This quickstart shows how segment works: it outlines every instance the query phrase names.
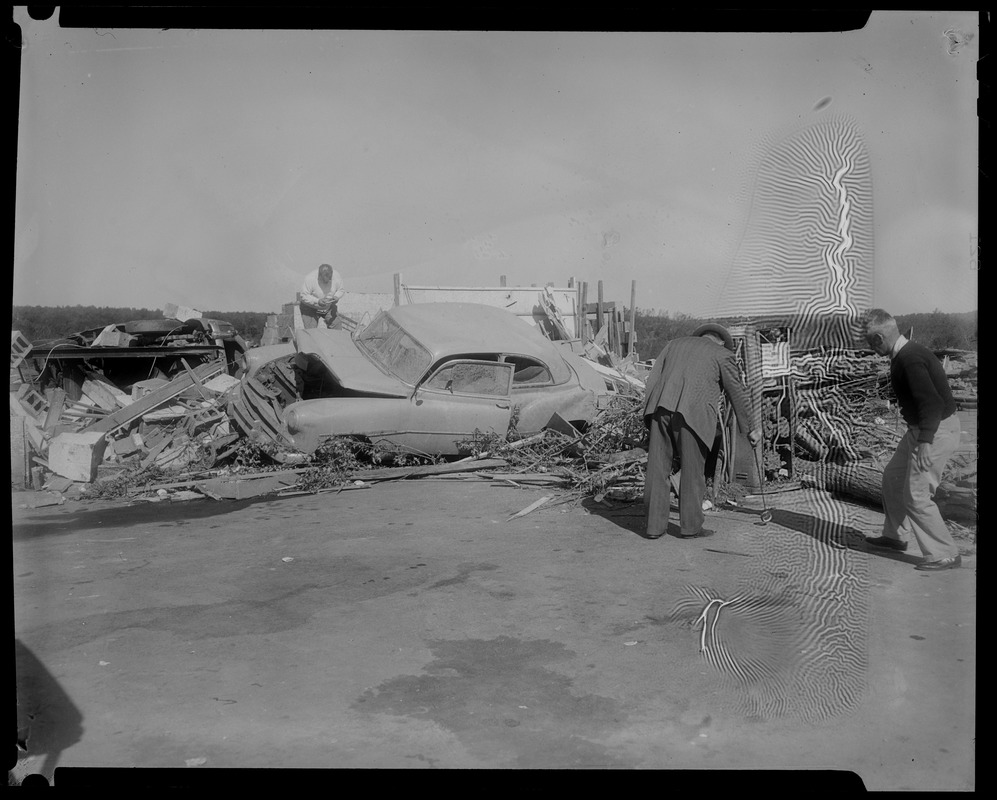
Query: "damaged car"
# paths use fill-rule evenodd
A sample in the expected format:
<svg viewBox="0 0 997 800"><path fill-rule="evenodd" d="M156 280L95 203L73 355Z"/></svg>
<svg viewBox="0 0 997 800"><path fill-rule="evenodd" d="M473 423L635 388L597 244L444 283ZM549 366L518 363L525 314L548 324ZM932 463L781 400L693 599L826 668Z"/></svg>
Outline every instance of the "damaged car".
<svg viewBox="0 0 997 800"><path fill-rule="evenodd" d="M80 400L84 381L90 376L97 375L128 392L135 383L151 379L168 380L204 363L223 362L228 373L236 375L249 345L228 321L196 317L186 320L164 318L134 320L106 325L57 338L33 342L22 364L22 369L43 391L54 387L64 389L71 400Z"/></svg>
<svg viewBox="0 0 997 800"><path fill-rule="evenodd" d="M616 387L586 359L572 352L569 342L553 342L528 323L500 308L470 303L428 303L400 306L380 312L371 323L352 332L321 328L296 330L294 342L252 349L245 354L243 387L229 409L240 426L250 432L266 431L270 438L309 454L330 437L356 437L396 451L427 455L458 455L467 451L467 442L484 433L505 436L512 427L523 437L543 430L556 416L583 431L616 392Z"/></svg>

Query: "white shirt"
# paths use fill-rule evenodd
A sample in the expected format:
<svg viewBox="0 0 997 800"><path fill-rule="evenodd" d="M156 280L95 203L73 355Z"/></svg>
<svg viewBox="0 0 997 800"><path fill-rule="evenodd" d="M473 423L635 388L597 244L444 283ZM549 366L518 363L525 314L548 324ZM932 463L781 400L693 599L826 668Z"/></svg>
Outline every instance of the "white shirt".
<svg viewBox="0 0 997 800"><path fill-rule="evenodd" d="M320 280L318 268L305 277L300 293L302 300L313 305L328 305L339 300L345 293L344 283L340 274L334 268L330 281Z"/></svg>
<svg viewBox="0 0 997 800"><path fill-rule="evenodd" d="M907 344L909 340L905 336L901 334L896 341L891 349L890 356L891 360L895 358L901 349Z"/></svg>

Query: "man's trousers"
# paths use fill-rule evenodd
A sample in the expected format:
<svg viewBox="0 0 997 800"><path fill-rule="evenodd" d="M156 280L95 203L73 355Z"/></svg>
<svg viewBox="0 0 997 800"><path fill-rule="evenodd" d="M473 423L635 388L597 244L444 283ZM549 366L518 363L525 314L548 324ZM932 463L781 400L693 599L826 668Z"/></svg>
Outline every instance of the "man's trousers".
<svg viewBox="0 0 997 800"><path fill-rule="evenodd" d="M929 449L929 462L926 468L920 469L915 462L914 451L917 446L918 428L909 427L883 474L883 496L885 515L883 535L892 539L901 540L904 534L912 533L927 560L934 561L959 555L959 549L948 530L933 496L939 485L946 463L958 447L961 439L961 426L958 417L954 414L941 422Z"/></svg>
<svg viewBox="0 0 997 800"><path fill-rule="evenodd" d="M702 506L706 489L705 467L708 451L706 445L687 427L681 414L658 408L650 419L650 434L645 486L645 503L647 507L647 535L653 537L664 534L667 530L670 510L670 477L674 457L678 457L681 462L679 490L679 511L681 535L686 536L696 535L701 531L705 518Z"/></svg>

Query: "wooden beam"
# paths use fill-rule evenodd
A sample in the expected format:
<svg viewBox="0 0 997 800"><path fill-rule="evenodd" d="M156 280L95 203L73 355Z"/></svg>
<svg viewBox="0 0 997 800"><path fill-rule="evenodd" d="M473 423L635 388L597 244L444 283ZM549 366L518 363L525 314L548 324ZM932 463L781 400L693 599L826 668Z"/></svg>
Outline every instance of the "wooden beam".
<svg viewBox="0 0 997 800"><path fill-rule="evenodd" d="M396 307L401 304L401 273L395 273L393 277L394 287L394 306Z"/></svg>
<svg viewBox="0 0 997 800"><path fill-rule="evenodd" d="M633 279L631 287L631 300L629 314L629 334L627 338L627 355L636 354L636 301L637 283Z"/></svg>
<svg viewBox="0 0 997 800"><path fill-rule="evenodd" d="M581 329L580 338L584 344L589 341L589 328L587 308L587 302L588 282L581 282L581 289L580 305L581 313Z"/></svg>
<svg viewBox="0 0 997 800"><path fill-rule="evenodd" d="M603 281L599 279L597 286L597 309L596 332L597 336L603 326L604 298L603 300Z"/></svg>
<svg viewBox="0 0 997 800"><path fill-rule="evenodd" d="M125 426L161 405L166 404L187 389L194 385L192 375L186 373L176 377L164 386L144 396L137 401L109 415L88 427L88 431L108 433ZM193 370L193 375L202 380L212 377L225 370L225 362L217 361L200 365Z"/></svg>
<svg viewBox="0 0 997 800"><path fill-rule="evenodd" d="M64 390L60 388L54 389L49 397L49 407L42 427L46 431L51 431L59 422L65 408L66 395Z"/></svg>

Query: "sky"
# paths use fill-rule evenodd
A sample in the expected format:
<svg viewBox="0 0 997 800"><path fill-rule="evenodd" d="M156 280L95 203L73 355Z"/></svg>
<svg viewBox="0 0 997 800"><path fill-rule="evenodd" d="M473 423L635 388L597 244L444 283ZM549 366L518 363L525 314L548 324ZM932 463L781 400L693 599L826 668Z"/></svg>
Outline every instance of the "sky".
<svg viewBox="0 0 997 800"><path fill-rule="evenodd" d="M701 316L716 308L742 230L753 163L762 144L778 133L834 113L851 120L864 137L873 174L874 303L895 313L975 311L978 285L973 255L978 242L978 12L874 12L863 30L831 33L541 32L516 31L60 29L57 18L33 21L23 7L13 11L23 36L16 178L13 305L84 305L161 308L168 303L204 310L275 312L294 299L304 275L326 261L341 271L348 291L392 293L394 273L413 286L485 286L588 282L590 300L602 280L605 298L628 305L634 281L639 309Z"/></svg>

